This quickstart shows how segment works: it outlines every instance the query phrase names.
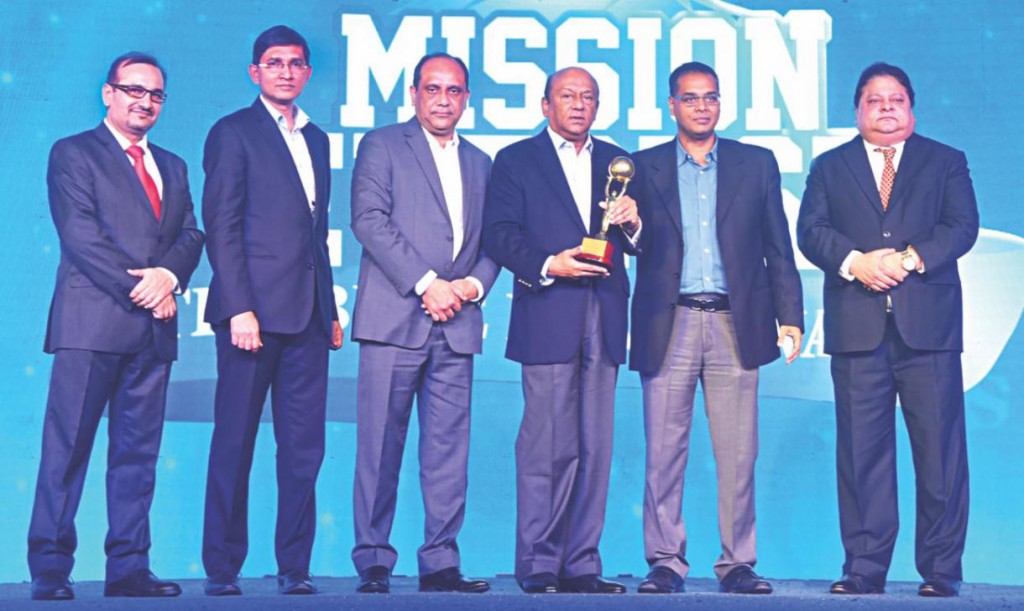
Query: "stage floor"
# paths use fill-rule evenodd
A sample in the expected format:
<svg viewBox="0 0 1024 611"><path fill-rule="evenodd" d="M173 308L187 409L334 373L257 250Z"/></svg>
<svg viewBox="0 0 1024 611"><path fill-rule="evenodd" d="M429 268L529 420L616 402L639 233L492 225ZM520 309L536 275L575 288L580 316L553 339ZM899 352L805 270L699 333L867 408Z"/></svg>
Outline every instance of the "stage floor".
<svg viewBox="0 0 1024 611"><path fill-rule="evenodd" d="M967 610L997 610L1024 609L1024 587L968 583L964 585L959 598L946 600L926 599L916 596L917 583L890 582L884 595L848 597L827 594L828 581L772 580L776 593L768 596L725 595L717 592L717 583L708 579L688 579L686 593L671 595L639 595L634 592L641 578L629 576L615 578L628 586L630 592L624 595L527 595L522 593L511 576L491 578L492 590L484 594L422 594L417 591L417 578L397 576L392 580L392 593L388 595L361 595L354 592L357 582L354 577L314 579L322 593L315 596L285 597L277 594L275 578L241 579L244 596L213 599L203 596L201 580L180 581L184 591L178 598L149 602L127 599L107 599L102 596L102 582L83 582L75 584L76 599L63 605L38 603L29 599L29 583L0 584L0 609L11 611L67 606L76 610L135 609L145 603L147 608L166 610L234 610L257 611L284 609L328 610L332 611L377 609L466 611L479 609L496 610L521 609L563 611L610 609L674 610L696 607L702 610L797 610L868 609L872 611L916 609Z"/></svg>

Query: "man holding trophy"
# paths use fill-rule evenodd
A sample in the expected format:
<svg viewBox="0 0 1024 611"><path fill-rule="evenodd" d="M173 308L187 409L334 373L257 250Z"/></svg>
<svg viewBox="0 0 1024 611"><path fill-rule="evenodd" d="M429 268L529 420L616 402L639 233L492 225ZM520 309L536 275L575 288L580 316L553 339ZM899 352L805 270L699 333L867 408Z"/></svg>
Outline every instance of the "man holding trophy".
<svg viewBox="0 0 1024 611"><path fill-rule="evenodd" d="M622 149L589 136L599 103L598 83L587 71L568 67L549 76L541 106L549 125L540 134L502 149L495 158L485 204L483 244L489 257L515 274L506 357L521 363L525 407L516 446L518 508L515 575L524 592L622 593L623 585L601 579L602 566L598 548L604 521L612 447L614 395L618 366L625 362L629 281L624 269L624 252L633 252L641 228L635 200L624 194L625 184L607 173L612 161L625 155ZM604 228L604 243L580 247L585 237ZM618 197L610 197L614 186Z"/></svg>
<svg viewBox="0 0 1024 611"><path fill-rule="evenodd" d="M645 555L651 571L639 588L640 593L681 593L689 566L686 557L686 528L680 512L697 380L701 383L718 476L718 518L722 552L714 566L723 593L770 594L772 586L753 571L755 560L754 466L758 446L757 417L758 368L778 358L782 345L789 363L800 353L803 324L802 292L782 202L778 164L769 150L718 137L714 132L720 113L718 79L712 68L696 61L680 65L669 77L669 105L678 127L675 139L635 155L639 176L635 190L648 226L639 242L636 296L633 301L630 368L641 372L647 453L643 514Z"/></svg>

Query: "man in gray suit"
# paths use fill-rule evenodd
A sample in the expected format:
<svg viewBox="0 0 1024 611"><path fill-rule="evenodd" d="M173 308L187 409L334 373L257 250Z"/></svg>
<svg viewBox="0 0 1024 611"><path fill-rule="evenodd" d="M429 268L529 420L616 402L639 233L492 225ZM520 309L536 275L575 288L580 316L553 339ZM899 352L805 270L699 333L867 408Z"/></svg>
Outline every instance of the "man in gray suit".
<svg viewBox="0 0 1024 611"><path fill-rule="evenodd" d="M465 513L473 354L481 352L483 325L479 304L495 279L499 268L479 250L483 204L491 163L487 155L455 133L469 96L467 67L460 59L441 53L424 56L416 66L411 92L416 118L369 132L360 143L352 181L352 230L363 247L352 334L360 346L357 404L357 449L354 500L355 544L351 557L360 576L359 593L386 593L398 552L388 543L395 512L398 478L413 400L418 401L420 478L426 517L425 541L418 551L420 591L486 592L488 582L462 578L457 538Z"/></svg>

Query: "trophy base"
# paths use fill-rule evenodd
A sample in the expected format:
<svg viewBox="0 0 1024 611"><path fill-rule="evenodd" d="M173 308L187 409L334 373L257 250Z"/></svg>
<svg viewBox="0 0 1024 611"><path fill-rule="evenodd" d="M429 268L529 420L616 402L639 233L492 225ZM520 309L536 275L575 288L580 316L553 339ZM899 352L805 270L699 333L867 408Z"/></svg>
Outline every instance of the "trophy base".
<svg viewBox="0 0 1024 611"><path fill-rule="evenodd" d="M581 252L575 258L579 261L599 266L607 270L611 270L613 266L612 261L612 257L614 250L612 244L608 241L603 239L591 237L585 237L581 244Z"/></svg>

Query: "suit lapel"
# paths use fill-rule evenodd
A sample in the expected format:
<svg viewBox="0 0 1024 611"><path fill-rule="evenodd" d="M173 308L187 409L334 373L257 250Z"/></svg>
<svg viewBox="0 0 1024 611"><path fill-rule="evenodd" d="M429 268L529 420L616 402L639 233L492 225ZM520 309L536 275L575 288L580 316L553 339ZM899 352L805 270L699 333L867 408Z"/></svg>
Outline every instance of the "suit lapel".
<svg viewBox="0 0 1024 611"><path fill-rule="evenodd" d="M295 192L299 197L297 201L303 204L308 214L308 201L297 168L279 127L260 99L258 97L251 108L253 118L257 133L267 141L277 160L277 164L284 169ZM307 144L312 158L312 148Z"/></svg>
<svg viewBox="0 0 1024 611"><path fill-rule="evenodd" d="M460 134L459 155L459 162L462 185L463 202L462 209L463 225L464 229L462 246L459 252L463 252L470 236L470 229L479 211L475 209L470 198L477 181L477 176L470 158L470 145Z"/></svg>
<svg viewBox="0 0 1024 611"><path fill-rule="evenodd" d="M430 188L436 202L445 218L452 224L439 175L429 144L417 119L413 118L405 124L404 133L407 145L411 148L414 157Z"/></svg>
<svg viewBox="0 0 1024 611"><path fill-rule="evenodd" d="M535 158L539 173L548 184L555 198L562 205L583 235L587 233L567 180L562 169L561 163L555 150L553 142L545 129L532 139L537 150ZM544 193L539 188L536 193ZM597 149L595 144L595 155Z"/></svg>
<svg viewBox="0 0 1024 611"><path fill-rule="evenodd" d="M328 178L326 174L330 172L330 160L325 156L325 152L320 146L315 146L310 135L315 128L310 121L301 131L310 157L314 175L314 187L315 207L313 211L314 223L324 216L329 206L329 197L327 193ZM302 194L305 203L305 192L303 188ZM299 176L296 169L295 176ZM300 178L300 189L302 187Z"/></svg>
<svg viewBox="0 0 1024 611"><path fill-rule="evenodd" d="M880 216L884 213L878 189L867 157L862 138L857 135L854 139L842 146L840 153L850 170L856 183L864 195L869 206Z"/></svg>
<svg viewBox="0 0 1024 611"><path fill-rule="evenodd" d="M95 131L96 136L103 145L110 157L110 161L107 165L121 184L127 187L126 193L132 193L135 204L144 208L149 213L147 217L156 221L150 201L132 165L125 152L106 126L102 123ZM161 173L161 179L163 179L164 171L158 162ZM165 182L165 193L167 187ZM159 161L155 156L155 161Z"/></svg>
<svg viewBox="0 0 1024 611"><path fill-rule="evenodd" d="M733 142L719 138L717 145L717 156L716 160L717 172L717 186L716 219L719 228L724 226L724 220L735 202L745 175L742 168L745 160L739 147L734 146Z"/></svg>
<svg viewBox="0 0 1024 611"><path fill-rule="evenodd" d="M681 212L678 185L678 162L676 148L678 142L674 139L660 146L651 162L652 174L650 178L651 183L658 196L658 201L665 209L666 213L681 236L682 232Z"/></svg>
<svg viewBox="0 0 1024 611"><path fill-rule="evenodd" d="M927 155L921 138L913 135L905 142L889 203L889 211L900 203L909 185L914 184L916 175L927 165Z"/></svg>
<svg viewBox="0 0 1024 611"><path fill-rule="evenodd" d="M149 148L160 173L161 178L163 185L163 191L161 199L161 211L158 223L162 226L165 218L167 218L169 209L173 204L168 194L174 192L174 177L168 164L168 160L164 151L150 144Z"/></svg>

